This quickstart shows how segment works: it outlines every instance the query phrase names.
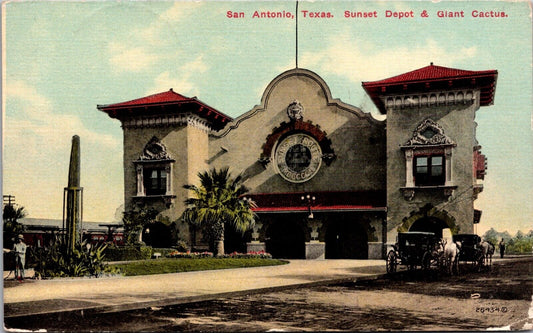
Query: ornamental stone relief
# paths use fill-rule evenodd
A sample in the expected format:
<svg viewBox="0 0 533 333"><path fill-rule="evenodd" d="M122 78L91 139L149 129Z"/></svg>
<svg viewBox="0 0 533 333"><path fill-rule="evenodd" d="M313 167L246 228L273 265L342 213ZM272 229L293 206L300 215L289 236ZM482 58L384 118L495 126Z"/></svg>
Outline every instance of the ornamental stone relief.
<svg viewBox="0 0 533 333"><path fill-rule="evenodd" d="M298 100L294 100L287 108L287 114L290 119L294 121L303 119L303 112L304 108Z"/></svg>
<svg viewBox="0 0 533 333"><path fill-rule="evenodd" d="M138 159L144 161L149 160L170 160L171 158L167 152L166 146L162 143L160 141L155 135L145 146L143 150L143 154Z"/></svg>
<svg viewBox="0 0 533 333"><path fill-rule="evenodd" d="M414 131L412 138L407 141L403 146L428 145L454 145L454 142L450 138L445 135L443 130L441 126L437 123L430 119L427 119L420 123Z"/></svg>

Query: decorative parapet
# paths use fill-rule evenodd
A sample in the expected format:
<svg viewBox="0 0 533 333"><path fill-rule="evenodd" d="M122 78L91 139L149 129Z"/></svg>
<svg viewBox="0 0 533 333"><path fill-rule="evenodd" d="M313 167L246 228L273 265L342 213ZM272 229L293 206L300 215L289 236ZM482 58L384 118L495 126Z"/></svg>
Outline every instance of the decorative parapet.
<svg viewBox="0 0 533 333"><path fill-rule="evenodd" d="M428 107L463 104L473 103L475 100L475 95L473 90L455 90L457 91L435 92L431 92L415 94L401 95L394 95L382 96L381 99L386 107L387 108L405 108Z"/></svg>

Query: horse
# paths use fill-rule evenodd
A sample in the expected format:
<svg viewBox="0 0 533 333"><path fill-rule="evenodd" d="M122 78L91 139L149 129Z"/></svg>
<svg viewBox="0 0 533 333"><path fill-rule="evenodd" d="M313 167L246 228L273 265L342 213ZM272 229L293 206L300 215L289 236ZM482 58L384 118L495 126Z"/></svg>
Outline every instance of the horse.
<svg viewBox="0 0 533 333"><path fill-rule="evenodd" d="M495 248L493 244L485 240L479 243L479 248L481 249L482 257L482 262L484 266L486 266L491 267L492 261L492 257L495 251Z"/></svg>
<svg viewBox="0 0 533 333"><path fill-rule="evenodd" d="M459 255L461 247L461 242L456 242L444 240L444 250L443 254L444 258L444 263L448 273L452 275L454 271L458 274L459 270Z"/></svg>

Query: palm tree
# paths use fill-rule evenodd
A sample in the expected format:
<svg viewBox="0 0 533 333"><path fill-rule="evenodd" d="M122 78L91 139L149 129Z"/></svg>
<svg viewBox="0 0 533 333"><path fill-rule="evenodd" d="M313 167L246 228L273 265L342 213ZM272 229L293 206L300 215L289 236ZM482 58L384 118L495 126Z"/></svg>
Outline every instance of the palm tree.
<svg viewBox="0 0 533 333"><path fill-rule="evenodd" d="M24 228L22 224L17 221L27 216L27 212L23 206L19 206L17 209L14 205L5 205L3 208L3 220L4 224L3 229L3 241L4 247L9 248L13 245L14 239L17 235L23 232Z"/></svg>
<svg viewBox="0 0 533 333"><path fill-rule="evenodd" d="M255 225L256 215L251 209L256 205L250 200L245 200L242 196L249 190L242 184L243 180L241 174L233 179L227 167L220 170L213 169L199 173L200 186L192 185L184 185L185 188L193 192L193 196L185 200L187 207L182 216L183 220L186 222L204 227L211 241L215 242L216 248L216 255L224 255L224 233L226 225L229 225L238 231L244 233Z"/></svg>

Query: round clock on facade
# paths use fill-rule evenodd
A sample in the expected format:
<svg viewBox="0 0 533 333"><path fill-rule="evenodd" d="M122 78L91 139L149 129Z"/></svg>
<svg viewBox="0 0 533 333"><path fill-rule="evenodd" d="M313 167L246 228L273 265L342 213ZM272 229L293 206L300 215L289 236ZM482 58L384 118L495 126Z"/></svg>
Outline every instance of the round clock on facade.
<svg viewBox="0 0 533 333"><path fill-rule="evenodd" d="M299 133L288 136L279 142L275 150L274 155L275 166L280 175L286 180L295 183L301 183L309 180L317 173L320 168L322 160L322 152L320 146L316 140L308 135Z"/></svg>

